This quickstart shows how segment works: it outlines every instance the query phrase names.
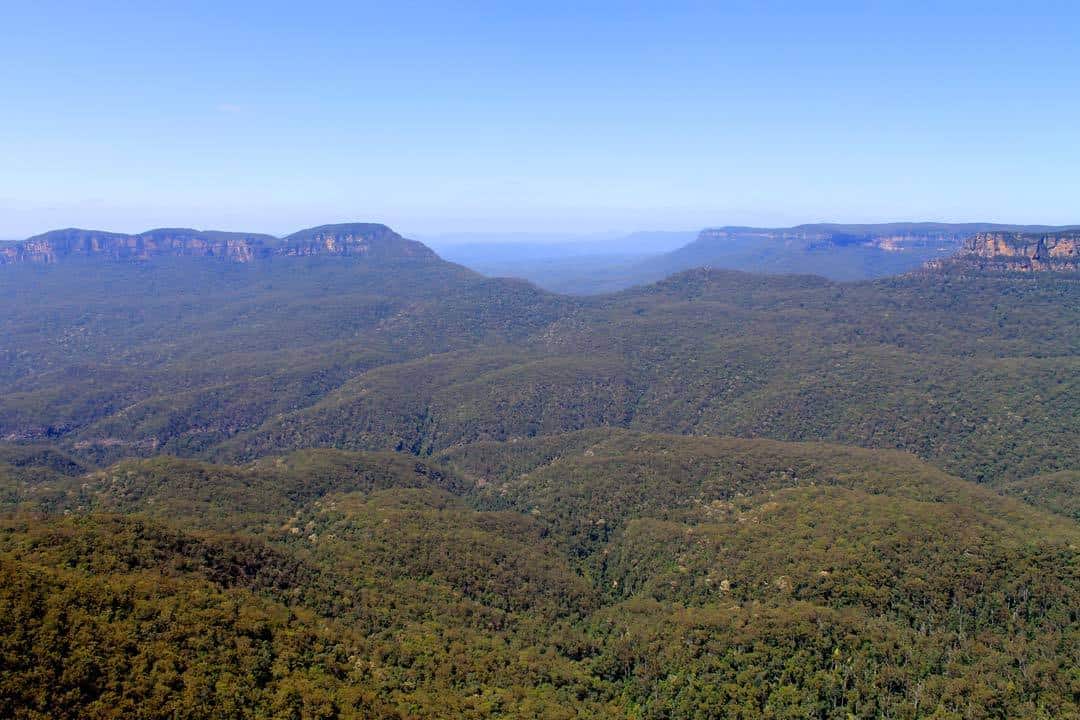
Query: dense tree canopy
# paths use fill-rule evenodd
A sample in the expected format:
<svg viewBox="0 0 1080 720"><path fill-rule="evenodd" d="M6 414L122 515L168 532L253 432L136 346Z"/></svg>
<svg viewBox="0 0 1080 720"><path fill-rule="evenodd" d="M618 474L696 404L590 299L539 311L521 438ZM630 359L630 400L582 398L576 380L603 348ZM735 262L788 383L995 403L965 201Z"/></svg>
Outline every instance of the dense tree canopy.
<svg viewBox="0 0 1080 720"><path fill-rule="evenodd" d="M1080 718L1080 570L1076 472L1080 464L1080 284L1073 277L927 273L856 284L700 270L607 297L561 298L519 281L485 279L448 263L294 258L242 265L179 258L144 264L78 264L0 268L0 382L0 716L16 718L925 718Z"/></svg>

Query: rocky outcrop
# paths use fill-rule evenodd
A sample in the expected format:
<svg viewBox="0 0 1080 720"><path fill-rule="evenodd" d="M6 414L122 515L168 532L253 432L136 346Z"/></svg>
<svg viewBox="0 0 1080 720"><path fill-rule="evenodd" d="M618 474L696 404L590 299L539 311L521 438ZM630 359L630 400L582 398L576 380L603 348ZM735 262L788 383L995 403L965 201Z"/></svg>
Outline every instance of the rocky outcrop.
<svg viewBox="0 0 1080 720"><path fill-rule="evenodd" d="M931 269L960 269L967 268L991 271L1018 271L1023 272L1046 271L1058 271L1071 272L1080 270L1080 231L1071 231L1049 233L993 232L978 233L967 239L958 253L950 258L930 264Z"/></svg>
<svg viewBox="0 0 1080 720"><path fill-rule="evenodd" d="M170 228L152 230L133 235L100 231L75 229L56 230L30 238L23 242L0 245L0 265L18 263L54 263L81 257L93 257L121 261L143 261L158 257L209 257L241 262L277 256L355 256L376 259L435 259L435 253L421 243L403 238L385 225L365 223L320 226L302 231L281 239L269 235Z"/></svg>

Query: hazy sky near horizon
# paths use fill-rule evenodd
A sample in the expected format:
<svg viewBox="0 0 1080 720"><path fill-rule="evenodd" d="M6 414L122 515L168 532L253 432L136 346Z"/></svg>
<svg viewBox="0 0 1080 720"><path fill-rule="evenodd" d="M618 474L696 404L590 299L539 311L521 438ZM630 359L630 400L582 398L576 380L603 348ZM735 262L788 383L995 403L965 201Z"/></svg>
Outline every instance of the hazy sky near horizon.
<svg viewBox="0 0 1080 720"><path fill-rule="evenodd" d="M283 233L313 224L351 220L383 221L406 233L513 230L539 232L693 228L721 224L784 225L810 221L973 220L1062 224L1080 221L1080 7L1068 2L735 2L731 3L499 2L438 3L292 2L15 2L5 3L0 45L0 237L19 238L54 227L77 226L129 231L177 225Z"/></svg>

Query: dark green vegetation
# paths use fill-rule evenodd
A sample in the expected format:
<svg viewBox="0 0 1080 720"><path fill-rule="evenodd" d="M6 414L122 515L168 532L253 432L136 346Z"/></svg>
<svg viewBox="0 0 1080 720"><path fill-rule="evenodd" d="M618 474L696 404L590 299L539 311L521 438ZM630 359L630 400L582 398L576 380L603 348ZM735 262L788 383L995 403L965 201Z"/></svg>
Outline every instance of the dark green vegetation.
<svg viewBox="0 0 1080 720"><path fill-rule="evenodd" d="M1080 571L1075 475L1080 463L1080 282L1067 274L926 273L857 284L697 270L619 294L585 299L551 295L521 281L487 279L422 252L396 253L392 238L366 257L277 257L244 264L204 258L157 258L146 264L82 261L0 268L0 509L0 718L202 717L1055 718L1080 716Z"/></svg>
<svg viewBox="0 0 1080 720"><path fill-rule="evenodd" d="M1078 467L1080 436L1076 421L1080 388L1080 285L1072 275L948 277L931 273L857 284L836 284L809 276L765 277L717 271L689 271L652 286L588 300L551 295L521 281L484 279L438 260L367 262L333 258L287 258L244 264L180 258L147 264L98 263L5 267L0 286L3 395L0 399L0 439L55 443L94 462L161 453L237 461L288 449L319 446L428 453L465 442L507 439L601 426L620 426L654 431L814 440L911 451L968 480L1004 482Z"/></svg>
<svg viewBox="0 0 1080 720"><path fill-rule="evenodd" d="M276 418L225 445L226 457L245 457L282 447L324 445L360 449L406 449L424 453L465 442L506 439L604 425L698 434L765 436L791 440L822 439L865 446L908 449L974 481L1015 478L1076 466L1080 449L1076 419L1080 380L1077 286L1073 281L976 279L943 283L939 277L909 278L855 286L834 285L814 278L767 279L739 274L695 271L648 288L577 307L514 346L434 356L379 368L356 376L309 407Z"/></svg>
<svg viewBox="0 0 1080 720"><path fill-rule="evenodd" d="M0 623L5 671L0 682L0 712L11 717L116 717L138 712L155 717L489 717L800 717L813 716L1066 717L1076 713L1077 594L1076 523L1039 512L923 464L907 454L759 440L722 440L596 430L512 443L483 443L450 451L433 463L402 455L304 451L236 467L165 458L124 462L103 471L19 481L8 492L20 509L0 529Z"/></svg>
<svg viewBox="0 0 1080 720"><path fill-rule="evenodd" d="M1047 510L1067 516L1080 521L1080 472L1066 470L1000 484L999 489L1008 494Z"/></svg>

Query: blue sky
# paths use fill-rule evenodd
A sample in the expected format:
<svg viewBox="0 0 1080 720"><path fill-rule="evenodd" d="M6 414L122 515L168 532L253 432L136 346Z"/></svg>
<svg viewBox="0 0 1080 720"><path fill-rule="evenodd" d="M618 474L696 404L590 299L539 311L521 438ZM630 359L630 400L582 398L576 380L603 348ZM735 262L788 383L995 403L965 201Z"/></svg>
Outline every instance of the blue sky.
<svg viewBox="0 0 1080 720"><path fill-rule="evenodd" d="M0 33L0 237L18 238L50 228L75 225L130 231L174 225L283 232L322 222L373 219L414 234L462 231L582 231L694 228L718 224L782 225L808 221L969 220L1080 223L1080 8L1066 2L574 3L21 2L8 0Z"/></svg>

